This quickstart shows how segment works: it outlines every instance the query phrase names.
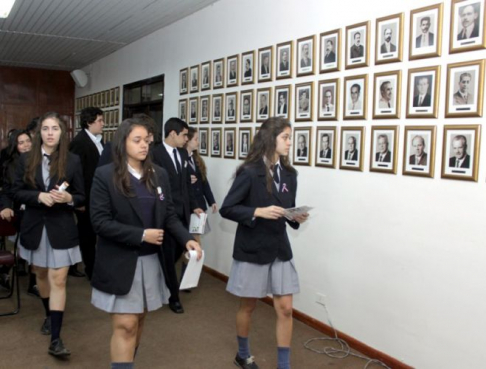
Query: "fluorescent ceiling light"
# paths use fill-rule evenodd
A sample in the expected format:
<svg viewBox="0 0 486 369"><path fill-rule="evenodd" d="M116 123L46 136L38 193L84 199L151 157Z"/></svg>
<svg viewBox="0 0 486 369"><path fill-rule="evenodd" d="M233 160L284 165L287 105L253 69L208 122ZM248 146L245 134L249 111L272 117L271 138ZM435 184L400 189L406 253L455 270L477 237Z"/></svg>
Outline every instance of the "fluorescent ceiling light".
<svg viewBox="0 0 486 369"><path fill-rule="evenodd" d="M15 0L0 0L0 18L7 18L15 2Z"/></svg>

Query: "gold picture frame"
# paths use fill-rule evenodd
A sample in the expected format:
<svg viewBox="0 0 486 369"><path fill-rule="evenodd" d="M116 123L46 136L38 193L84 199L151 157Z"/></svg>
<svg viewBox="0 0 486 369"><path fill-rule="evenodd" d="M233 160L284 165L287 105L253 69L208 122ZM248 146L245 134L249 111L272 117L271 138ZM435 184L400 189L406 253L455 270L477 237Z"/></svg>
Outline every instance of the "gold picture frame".
<svg viewBox="0 0 486 369"><path fill-rule="evenodd" d="M432 178L434 177L435 165L436 139L436 126L405 126L403 156L403 161L402 174L407 175Z"/></svg>
<svg viewBox="0 0 486 369"><path fill-rule="evenodd" d="M442 48L443 8L443 3L441 3L417 9L411 11L410 16L409 49L409 59L414 60L433 57L440 57Z"/></svg>
<svg viewBox="0 0 486 369"><path fill-rule="evenodd" d="M367 119L367 114L368 78L367 74L362 75L350 76L344 78L344 93L343 116L343 120L352 120Z"/></svg>
<svg viewBox="0 0 486 369"><path fill-rule="evenodd" d="M276 45L276 68L277 66L276 78L277 80L281 79L292 78L293 76L293 64L294 42L292 41L284 42Z"/></svg>
<svg viewBox="0 0 486 369"><path fill-rule="evenodd" d="M236 157L237 148L236 129L237 128L225 128L224 131L224 158L228 158L233 159Z"/></svg>
<svg viewBox="0 0 486 369"><path fill-rule="evenodd" d="M220 58L213 61L213 68L212 66L213 71L212 75L213 81L212 86L213 84L213 89L215 89L224 88L225 80L225 62L224 58Z"/></svg>
<svg viewBox="0 0 486 369"><path fill-rule="evenodd" d="M253 139L252 129L253 128L250 127L246 128L240 128L238 132L238 159L243 160L246 158L251 148L252 141Z"/></svg>
<svg viewBox="0 0 486 369"><path fill-rule="evenodd" d="M255 79L256 66L255 59L255 51L251 51L242 53L241 58L241 85L252 84L254 83Z"/></svg>
<svg viewBox="0 0 486 369"><path fill-rule="evenodd" d="M341 41L342 33L341 29L336 29L331 31L320 33L320 45L319 66L319 70L321 74L330 72L339 71L341 67Z"/></svg>
<svg viewBox="0 0 486 369"><path fill-rule="evenodd" d="M288 84L288 85L275 86L274 116L281 117L288 119L291 117L292 97L292 85Z"/></svg>
<svg viewBox="0 0 486 369"><path fill-rule="evenodd" d="M404 12L376 19L375 40L375 65L397 62L401 62L403 59L403 36Z"/></svg>
<svg viewBox="0 0 486 369"><path fill-rule="evenodd" d="M212 94L211 111L211 122L217 124L217 123L221 124L223 120L224 104L223 98L223 94L214 94L213 96Z"/></svg>
<svg viewBox="0 0 486 369"><path fill-rule="evenodd" d="M191 124L196 124L198 123L199 109L199 98L197 97L191 97L189 100L188 104L189 108L189 116L188 123Z"/></svg>
<svg viewBox="0 0 486 369"><path fill-rule="evenodd" d="M449 54L478 50L486 48L486 28L484 24L486 17L486 5L484 0L478 0L476 3L469 0L451 0L451 16L449 42Z"/></svg>
<svg viewBox="0 0 486 369"><path fill-rule="evenodd" d="M447 80L445 118L458 117L482 117L484 81L484 69L485 61L483 59L472 61L448 64L447 69ZM458 86L457 90L451 85Z"/></svg>
<svg viewBox="0 0 486 369"><path fill-rule="evenodd" d="M268 46L270 47L266 47L258 49L258 66L259 64L258 82L268 82L273 80L274 58L273 46Z"/></svg>
<svg viewBox="0 0 486 369"><path fill-rule="evenodd" d="M398 142L399 126L372 126L371 129L370 163L370 172L378 172L392 174L397 174Z"/></svg>
<svg viewBox="0 0 486 369"><path fill-rule="evenodd" d="M325 127L316 127L315 148L315 166L319 167L330 168L336 169L336 153L337 131L337 127L333 126L329 126Z"/></svg>
<svg viewBox="0 0 486 369"><path fill-rule="evenodd" d="M268 87L264 88L257 89L256 94L256 110L255 108L256 116L256 122L262 122L266 120L272 116L272 87Z"/></svg>
<svg viewBox="0 0 486 369"><path fill-rule="evenodd" d="M254 89L246 90L240 92L240 122L253 122L254 116L253 114L254 110Z"/></svg>
<svg viewBox="0 0 486 369"><path fill-rule="evenodd" d="M440 76L441 66L432 66L429 67L409 69L408 73L407 94L407 103L406 118L438 118L438 110L440 86Z"/></svg>
<svg viewBox="0 0 486 369"><path fill-rule="evenodd" d="M207 61L207 62L201 64L201 91L211 90L211 85L212 79L211 72L212 70L211 61Z"/></svg>
<svg viewBox="0 0 486 369"><path fill-rule="evenodd" d="M238 92L233 92L231 93L226 93L225 96L225 122L227 124L232 124L237 123L238 113Z"/></svg>
<svg viewBox="0 0 486 369"><path fill-rule="evenodd" d="M444 125L443 142L442 165L441 178L473 181L477 182L478 177L479 161L481 124L475 125Z"/></svg>
<svg viewBox="0 0 486 369"><path fill-rule="evenodd" d="M370 21L367 21L346 27L346 39L345 62L345 69L351 69L369 66L370 42ZM362 44L361 40L364 40L364 45Z"/></svg>
<svg viewBox="0 0 486 369"><path fill-rule="evenodd" d="M296 47L297 51L296 65L297 77L306 76L315 74L315 59L316 39L315 35L313 35L298 39Z"/></svg>
<svg viewBox="0 0 486 369"><path fill-rule="evenodd" d="M374 74L373 112L373 119L396 119L400 118L401 106L401 70L400 70L378 73Z"/></svg>
<svg viewBox="0 0 486 369"><path fill-rule="evenodd" d="M340 169L346 170L363 171L365 143L364 137L365 133L365 127L361 126L347 127L343 126L341 129L340 160Z"/></svg>
<svg viewBox="0 0 486 369"><path fill-rule="evenodd" d="M318 88L318 104L317 108L318 112L318 121L327 121L338 120L339 116L340 102L340 81L338 77L334 79L324 80L319 81Z"/></svg>
<svg viewBox="0 0 486 369"><path fill-rule="evenodd" d="M209 132L208 128L200 128L198 129L199 137L199 144L198 153L203 156L208 156L209 154L209 149L208 151L209 143Z"/></svg>
<svg viewBox="0 0 486 369"><path fill-rule="evenodd" d="M238 86L239 82L239 54L235 54L237 55L233 55L226 58L227 76L226 83L226 87L233 87Z"/></svg>
<svg viewBox="0 0 486 369"><path fill-rule="evenodd" d="M211 157L216 157L220 158L222 155L222 151L221 147L222 143L221 139L222 129L220 128L212 128L211 131L211 138L210 145Z"/></svg>
<svg viewBox="0 0 486 369"><path fill-rule="evenodd" d="M312 127L298 127L293 130L294 137L293 140L295 144L293 148L293 165L310 166L311 164L312 142Z"/></svg>
<svg viewBox="0 0 486 369"><path fill-rule="evenodd" d="M306 83L295 84L295 121L298 122L313 121L314 103L313 105L314 97L314 82L306 82Z"/></svg>

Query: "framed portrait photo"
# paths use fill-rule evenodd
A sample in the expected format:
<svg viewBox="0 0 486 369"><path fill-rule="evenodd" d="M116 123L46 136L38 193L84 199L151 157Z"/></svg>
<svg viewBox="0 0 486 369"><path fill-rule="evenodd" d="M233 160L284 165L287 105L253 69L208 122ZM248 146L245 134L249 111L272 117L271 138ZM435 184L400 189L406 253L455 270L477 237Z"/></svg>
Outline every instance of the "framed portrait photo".
<svg viewBox="0 0 486 369"><path fill-rule="evenodd" d="M224 130L224 158L235 158L236 152L236 129L234 128L229 128Z"/></svg>
<svg viewBox="0 0 486 369"><path fill-rule="evenodd" d="M253 120L253 100L254 90L246 90L240 92L240 107L241 105L240 114L240 122L252 122Z"/></svg>
<svg viewBox="0 0 486 369"><path fill-rule="evenodd" d="M212 129L211 130L211 157L221 157L222 152L221 149L222 142L221 141L221 128L214 128Z"/></svg>
<svg viewBox="0 0 486 369"><path fill-rule="evenodd" d="M405 126L403 166L402 173L406 175L427 177L434 178L436 138L436 126Z"/></svg>
<svg viewBox="0 0 486 369"><path fill-rule="evenodd" d="M205 95L207 96L201 96L199 100L200 111L199 114L199 122L203 124L205 123L209 123L210 117L210 95Z"/></svg>
<svg viewBox="0 0 486 369"><path fill-rule="evenodd" d="M262 88L257 90L256 103L257 104L256 108L257 122L262 122L268 119L272 114L272 109L271 105L272 99L272 88Z"/></svg>
<svg viewBox="0 0 486 369"><path fill-rule="evenodd" d="M236 86L238 85L239 69L239 55L232 55L234 56L227 57L226 61L227 67L227 76L226 87L231 87Z"/></svg>
<svg viewBox="0 0 486 369"><path fill-rule="evenodd" d="M346 27L346 69L350 69L355 68L369 66L369 38L370 21L360 23Z"/></svg>
<svg viewBox="0 0 486 369"><path fill-rule="evenodd" d="M199 65L195 65L197 66L192 66L190 69L190 92L198 92L199 90Z"/></svg>
<svg viewBox="0 0 486 369"><path fill-rule="evenodd" d="M300 127L294 129L294 135L293 140L295 144L293 146L293 165L300 165L311 166L311 158L310 154L312 149L311 146L311 127Z"/></svg>
<svg viewBox="0 0 486 369"><path fill-rule="evenodd" d="M337 127L318 127L316 131L315 160L315 165L320 167L335 168L336 158L336 145Z"/></svg>
<svg viewBox="0 0 486 369"><path fill-rule="evenodd" d="M447 65L447 72L446 112L445 113L446 118L453 117L482 117L484 80L484 60L477 60L475 61L464 62Z"/></svg>
<svg viewBox="0 0 486 369"><path fill-rule="evenodd" d="M325 80L319 81L318 114L318 120L322 121L329 120L338 120L339 104L339 98L340 94L339 87L339 79L337 78L335 79Z"/></svg>
<svg viewBox="0 0 486 369"><path fill-rule="evenodd" d="M207 61L209 62L202 63L201 66L201 91L210 90L211 88L211 61Z"/></svg>
<svg viewBox="0 0 486 369"><path fill-rule="evenodd" d="M341 57L341 29L337 29L331 31L325 32L320 34L320 59L319 57L320 72L321 74L330 72L339 71L341 63L340 61Z"/></svg>
<svg viewBox="0 0 486 369"><path fill-rule="evenodd" d="M307 83L297 84L295 87L295 121L311 121L313 118L313 82L309 82Z"/></svg>
<svg viewBox="0 0 486 369"><path fill-rule="evenodd" d="M379 73L375 73L374 78L373 112L373 119L398 119L400 116L401 88L401 70Z"/></svg>
<svg viewBox="0 0 486 369"><path fill-rule="evenodd" d="M370 167L370 171L396 174L397 170L398 136L398 126L372 126L371 140Z"/></svg>
<svg viewBox="0 0 486 369"><path fill-rule="evenodd" d="M187 99L183 99L179 100L179 107L178 112L179 110L179 119L180 119L186 122L187 120Z"/></svg>
<svg viewBox="0 0 486 369"><path fill-rule="evenodd" d="M213 61L213 89L223 88L224 86L224 58L222 58Z"/></svg>
<svg viewBox="0 0 486 369"><path fill-rule="evenodd" d="M443 3L441 3L411 11L410 22L409 58L411 60L434 57L441 56L442 42Z"/></svg>
<svg viewBox="0 0 486 369"><path fill-rule="evenodd" d="M222 123L223 100L223 95L221 94L215 94L217 95L213 95L212 99L211 118L212 123Z"/></svg>
<svg viewBox="0 0 486 369"><path fill-rule="evenodd" d="M485 18L485 0L452 0L451 7L451 15L449 45L449 53L455 53L482 49L486 48L486 43L485 38L486 36L484 24Z"/></svg>
<svg viewBox="0 0 486 369"><path fill-rule="evenodd" d="M277 62L277 69L276 78L279 79L291 78L293 74L292 75L293 62L292 64L293 58L293 41L277 44L276 48Z"/></svg>
<svg viewBox="0 0 486 369"><path fill-rule="evenodd" d="M438 114L438 108L440 81L440 66L435 66L431 67L409 69L408 74L407 101L407 109L406 118L437 118Z"/></svg>
<svg viewBox="0 0 486 369"><path fill-rule="evenodd" d="M236 123L237 119L237 110L238 103L237 92L232 92L234 93L227 93L225 96L225 104L226 108L225 113L225 123Z"/></svg>
<svg viewBox="0 0 486 369"><path fill-rule="evenodd" d="M251 51L242 54L241 61L241 85L249 84L253 84L255 79L255 51Z"/></svg>
<svg viewBox="0 0 486 369"><path fill-rule="evenodd" d="M464 180L477 181L479 164L480 138L480 125L444 125L443 144L442 167L442 178L457 179Z"/></svg>
<svg viewBox="0 0 486 369"><path fill-rule="evenodd" d="M381 64L402 61L403 41L403 23L404 14L402 13L376 19L376 32L375 55L375 64Z"/></svg>
<svg viewBox="0 0 486 369"><path fill-rule="evenodd" d="M271 47L260 48L258 51L259 71L258 78L258 82L267 82L273 80L273 46L269 46Z"/></svg>
<svg viewBox="0 0 486 369"><path fill-rule="evenodd" d="M188 123L193 124L197 124L198 122L198 98L196 97L189 99L189 118Z"/></svg>
<svg viewBox="0 0 486 369"><path fill-rule="evenodd" d="M238 158L241 159L245 159L247 156L250 150L252 139L252 128L240 128L239 131L239 137L238 154Z"/></svg>
<svg viewBox="0 0 486 369"><path fill-rule="evenodd" d="M284 85L282 86L275 86L275 100L274 104L275 110L274 115L278 117L283 117L289 119L290 115L292 98L291 99L292 85Z"/></svg>
<svg viewBox="0 0 486 369"><path fill-rule="evenodd" d="M341 127L340 164L340 169L350 170L363 171L364 138L365 128L363 127Z"/></svg>
<svg viewBox="0 0 486 369"><path fill-rule="evenodd" d="M199 154L204 156L208 156L209 139L208 134L208 129L206 128L201 128L198 130L199 134L199 146L198 150Z"/></svg>
<svg viewBox="0 0 486 369"><path fill-rule="evenodd" d="M358 119L366 119L367 113L367 100L368 78L368 74L362 75L345 77L344 82L344 94L343 119L347 120Z"/></svg>
<svg viewBox="0 0 486 369"><path fill-rule="evenodd" d="M315 35L306 37L297 40L297 64L296 62L297 70L297 77L303 76L310 75L315 73Z"/></svg>

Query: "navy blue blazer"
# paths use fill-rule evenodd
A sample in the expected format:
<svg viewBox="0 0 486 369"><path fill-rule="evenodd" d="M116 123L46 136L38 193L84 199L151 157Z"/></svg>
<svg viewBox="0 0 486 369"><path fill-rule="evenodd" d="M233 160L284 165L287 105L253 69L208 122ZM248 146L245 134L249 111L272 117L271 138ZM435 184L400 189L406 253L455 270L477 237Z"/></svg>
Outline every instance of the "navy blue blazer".
<svg viewBox="0 0 486 369"><path fill-rule="evenodd" d="M114 186L113 178L114 164L111 163L97 168L92 184L90 204L90 214L93 228L98 237L95 262L91 285L97 289L110 294L125 295L129 292L133 281L144 229L141 211L137 197L125 197ZM155 212L155 224L154 228L163 229L171 234L180 244L184 245L193 238L182 224L175 212L167 172L162 168L154 166L156 181L156 188L160 186L161 192L156 194ZM163 244L159 249L158 256L165 274L166 268L162 250ZM168 236L166 232L164 238Z"/></svg>
<svg viewBox="0 0 486 369"><path fill-rule="evenodd" d="M74 217L74 208L84 205L85 197L81 163L79 157L72 153L68 152L66 171L66 176L60 179L55 177L50 180L47 192L66 181L70 184L66 191L72 195L74 205L55 203L51 208L37 201L39 194L46 191L42 175L42 165L37 166L35 178L35 188L28 184L24 180L26 162L30 153L26 153L21 155L12 190L14 194L14 201L26 205L20 228L20 242L25 249L34 250L38 249L44 225L51 245L55 249L68 249L79 245L78 232Z"/></svg>
<svg viewBox="0 0 486 369"><path fill-rule="evenodd" d="M230 190L225 199L219 213L225 218L232 220L238 223L234 245L233 258L236 260L260 264L272 263L276 258L285 261L292 259L292 252L286 229L286 222L294 229L299 228L299 223L287 221L284 217L277 220L272 220L261 218L253 218L256 207L267 207L273 205L285 208L295 207L295 200L297 188L297 181L296 174L290 172L283 168L280 172L280 185L281 191L277 193L277 189L273 183L272 194L267 191L266 177L267 169L263 161L245 166L241 172L237 175Z"/></svg>
<svg viewBox="0 0 486 369"><path fill-rule="evenodd" d="M208 181L203 181L202 175L200 170L195 161L194 160L195 171L189 163L188 168L188 172L189 176L194 175L197 177L197 181L191 184L192 189L197 203L200 208L206 211L208 207L207 204L211 206L216 203Z"/></svg>

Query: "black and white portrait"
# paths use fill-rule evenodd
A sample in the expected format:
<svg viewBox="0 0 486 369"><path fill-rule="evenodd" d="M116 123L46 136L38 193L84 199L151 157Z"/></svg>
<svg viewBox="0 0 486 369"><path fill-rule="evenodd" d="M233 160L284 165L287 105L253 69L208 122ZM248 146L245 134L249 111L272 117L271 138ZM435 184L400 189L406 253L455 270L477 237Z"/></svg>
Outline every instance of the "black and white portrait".
<svg viewBox="0 0 486 369"><path fill-rule="evenodd" d="M365 119L366 114L367 94L367 75L363 75L361 76L349 77L345 77L344 88L345 88L344 93L345 100L344 103L344 119Z"/></svg>
<svg viewBox="0 0 486 369"><path fill-rule="evenodd" d="M482 116L482 111L484 74L484 60L452 64L448 65L447 93L448 92L446 103L446 117L461 116Z"/></svg>
<svg viewBox="0 0 486 369"><path fill-rule="evenodd" d="M369 55L368 56L369 44L369 22L365 22L355 25L346 27L346 69L361 67L368 65Z"/></svg>
<svg viewBox="0 0 486 369"><path fill-rule="evenodd" d="M189 101L189 123L194 124L198 122L198 98L191 98Z"/></svg>
<svg viewBox="0 0 486 369"><path fill-rule="evenodd" d="M436 66L437 67L431 67L411 69L409 71L408 79L407 102L407 118L421 117L425 118L430 117L436 117L437 113L437 103L438 83L437 76L439 75L440 67Z"/></svg>
<svg viewBox="0 0 486 369"><path fill-rule="evenodd" d="M399 118L400 106L400 100L401 71L378 73L374 75L374 95L373 118L377 119L392 118Z"/></svg>
<svg viewBox="0 0 486 369"><path fill-rule="evenodd" d="M276 49L277 61L277 79L289 78L292 77L292 63L293 41L278 44Z"/></svg>
<svg viewBox="0 0 486 369"><path fill-rule="evenodd" d="M200 108L200 115L199 113L200 119L200 123L207 123L209 122L210 114L210 97L208 96L204 96L202 97L201 97L199 102Z"/></svg>
<svg viewBox="0 0 486 369"><path fill-rule="evenodd" d="M199 90L199 65L197 65L190 68L190 92L198 92Z"/></svg>
<svg viewBox="0 0 486 369"><path fill-rule="evenodd" d="M340 50L341 30L339 29L328 32L321 33L320 38L320 73L330 72L339 70L340 62Z"/></svg>
<svg viewBox="0 0 486 369"><path fill-rule="evenodd" d="M211 62L206 62L201 65L201 90L209 90L211 87Z"/></svg>
<svg viewBox="0 0 486 369"><path fill-rule="evenodd" d="M236 86L238 85L239 65L239 57L238 55L234 55L232 56L227 58L227 80L226 85L227 87Z"/></svg>
<svg viewBox="0 0 486 369"><path fill-rule="evenodd" d="M179 118L184 121L186 122L187 120L187 99L184 99L179 101Z"/></svg>
<svg viewBox="0 0 486 369"><path fill-rule="evenodd" d="M294 139L293 137L294 142L293 149L294 153L293 158L293 165L310 165L311 139L311 127L305 128L298 128L294 129Z"/></svg>
<svg viewBox="0 0 486 369"><path fill-rule="evenodd" d="M198 150L201 155L207 156L208 154L208 132L207 128L200 128L199 131L199 150Z"/></svg>
<svg viewBox="0 0 486 369"><path fill-rule="evenodd" d="M411 60L436 56L440 56L441 37L443 4L438 4L414 10L411 13L411 20L409 54Z"/></svg>
<svg viewBox="0 0 486 369"><path fill-rule="evenodd" d="M273 73L272 67L273 63L273 47L265 47L267 48L262 48L258 50L259 68L258 81L260 82L271 81L273 77L272 73Z"/></svg>
<svg viewBox="0 0 486 369"><path fill-rule="evenodd" d="M280 117L289 118L290 111L291 97L291 85L286 85L284 86L279 86L275 87L275 101L274 103L275 111L274 115Z"/></svg>
<svg viewBox="0 0 486 369"><path fill-rule="evenodd" d="M271 88L264 88L262 89L258 89L256 99L257 105L256 109L257 115L257 122L263 122L271 116Z"/></svg>
<svg viewBox="0 0 486 369"><path fill-rule="evenodd" d="M379 64L391 62L401 61L402 57L403 23L403 13L399 14L377 19L376 24L376 35L375 56L376 64Z"/></svg>
<svg viewBox="0 0 486 369"><path fill-rule="evenodd" d="M222 145L221 138L221 129L217 128L219 129L212 129L211 132L211 156L214 157L221 157L221 152L222 154L221 147L221 143Z"/></svg>
<svg viewBox="0 0 486 369"><path fill-rule="evenodd" d="M251 139L252 135L251 132L251 128L241 128L239 131L239 146L238 144L239 152L239 156L238 154L239 159L242 159L246 158L249 152L251 143Z"/></svg>
<svg viewBox="0 0 486 369"><path fill-rule="evenodd" d="M234 123L236 122L237 112L237 93L235 92L233 93L227 93L225 96L225 122L228 123Z"/></svg>
<svg viewBox="0 0 486 369"><path fill-rule="evenodd" d="M224 86L224 59L218 59L213 62L213 88L223 88Z"/></svg>
<svg viewBox="0 0 486 369"><path fill-rule="evenodd" d="M335 164L335 147L336 127L324 127L317 129L316 138L316 143L315 160L316 166L330 167L334 168Z"/></svg>
<svg viewBox="0 0 486 369"><path fill-rule="evenodd" d="M435 147L435 138L436 126L416 126L414 127L405 127L405 151L403 163L403 174L430 177L434 177Z"/></svg>
<svg viewBox="0 0 486 369"><path fill-rule="evenodd" d="M253 121L253 90L249 90L245 91L240 92L240 121L243 122L249 122Z"/></svg>
<svg viewBox="0 0 486 369"><path fill-rule="evenodd" d="M484 10L485 2L478 0L467 0L465 1L453 0L451 12L452 12L450 41L450 52L456 52L474 50L482 48L485 48L484 31Z"/></svg>
<svg viewBox="0 0 486 369"><path fill-rule="evenodd" d="M295 107L296 105L295 114L295 121L307 121L312 120L313 104L313 95L312 97L313 89L313 82L308 83L300 84L295 86Z"/></svg>
<svg viewBox="0 0 486 369"><path fill-rule="evenodd" d="M479 125L463 126L458 125L450 126L445 125L444 128L444 143L442 163L442 178L464 179L477 181L477 177L479 146Z"/></svg>
<svg viewBox="0 0 486 369"><path fill-rule="evenodd" d="M345 169L356 170L363 171L362 160L364 147L364 127L343 127L341 130L341 141L340 164L340 169Z"/></svg>
<svg viewBox="0 0 486 369"><path fill-rule="evenodd" d="M318 119L321 120L336 120L339 107L338 103L339 91L339 79L335 79L331 80L319 81L319 91L318 112L319 110Z"/></svg>
<svg viewBox="0 0 486 369"><path fill-rule="evenodd" d="M302 76L312 74L314 73L314 54L315 36L310 36L297 40L297 76Z"/></svg>
<svg viewBox="0 0 486 369"><path fill-rule="evenodd" d="M188 91L188 69L186 68L181 70L180 71L180 82L179 86L180 90L180 94L186 94Z"/></svg>
<svg viewBox="0 0 486 369"><path fill-rule="evenodd" d="M224 148L225 146L224 153L224 157L227 158L235 158L235 149L236 145L235 138L235 130L236 129L232 128L230 129L226 129L224 132Z"/></svg>
<svg viewBox="0 0 486 369"><path fill-rule="evenodd" d="M223 115L222 116L223 106L223 99L221 94L217 94L219 95L213 95L212 102L212 110L211 108L212 116L212 122L215 123L222 123L222 119Z"/></svg>
<svg viewBox="0 0 486 369"><path fill-rule="evenodd" d="M253 51L245 53L242 54L241 71L241 78L242 84L249 84L254 83L254 57L255 53L256 52Z"/></svg>
<svg viewBox="0 0 486 369"><path fill-rule="evenodd" d="M396 174L397 139L398 135L398 126L372 126L372 137L370 159L370 171L375 171Z"/></svg>

